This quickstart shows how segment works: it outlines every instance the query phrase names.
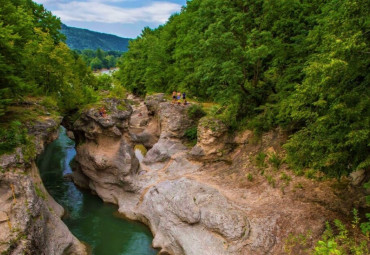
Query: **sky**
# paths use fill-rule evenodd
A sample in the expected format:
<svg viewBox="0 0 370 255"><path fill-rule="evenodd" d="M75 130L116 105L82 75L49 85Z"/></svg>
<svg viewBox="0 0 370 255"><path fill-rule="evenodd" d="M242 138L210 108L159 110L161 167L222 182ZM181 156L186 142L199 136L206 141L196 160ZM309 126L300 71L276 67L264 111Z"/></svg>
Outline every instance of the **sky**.
<svg viewBox="0 0 370 255"><path fill-rule="evenodd" d="M141 32L144 27L156 28L160 25L165 23L171 15L181 11L181 7L186 4L186 0L160 0L156 1L150 0L32 0L37 3L43 4L46 9L50 11L56 16L60 17L61 21L68 26L83 28L95 31L112 34L128 38L136 38Z"/></svg>

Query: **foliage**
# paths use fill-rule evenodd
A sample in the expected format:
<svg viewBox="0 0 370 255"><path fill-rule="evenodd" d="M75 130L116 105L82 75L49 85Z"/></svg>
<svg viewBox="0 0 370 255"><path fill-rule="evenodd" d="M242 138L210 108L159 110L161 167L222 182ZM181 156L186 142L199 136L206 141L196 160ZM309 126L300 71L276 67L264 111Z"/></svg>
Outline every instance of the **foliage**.
<svg viewBox="0 0 370 255"><path fill-rule="evenodd" d="M197 139L197 127L195 126L193 127L189 127L191 128L186 129L184 135L188 140L193 142L196 143Z"/></svg>
<svg viewBox="0 0 370 255"><path fill-rule="evenodd" d="M200 105L196 104L192 104L192 105L188 107L187 112L189 118L193 120L197 120L205 116L206 114L206 113Z"/></svg>
<svg viewBox="0 0 370 255"><path fill-rule="evenodd" d="M61 28L61 32L67 37L66 43L71 49L78 50L92 49L93 50L101 49L105 51L118 51L122 52L127 50L127 48L130 38L122 38L114 35L96 32L85 29L76 28L67 26L62 24Z"/></svg>
<svg viewBox="0 0 370 255"><path fill-rule="evenodd" d="M360 227L363 234L367 236L367 238L370 238L370 213L366 213L366 215L367 221L360 224ZM366 189L370 189L370 181L366 183L365 182L364 188ZM370 195L366 196L366 202L369 206L370 204Z"/></svg>
<svg viewBox="0 0 370 255"><path fill-rule="evenodd" d="M92 70L96 70L105 68L108 69L113 68L117 66L117 62L119 58L122 54L122 52L118 51L104 51L99 48L97 50L85 49L81 51L82 50L75 50L75 51L86 63Z"/></svg>
<svg viewBox="0 0 370 255"><path fill-rule="evenodd" d="M252 182L253 180L253 175L250 173L248 173L247 177L248 181Z"/></svg>
<svg viewBox="0 0 370 255"><path fill-rule="evenodd" d="M65 36L60 33L61 22L41 5L35 3L30 0L1 0L0 19L0 116L6 112L6 108L16 100L22 100L23 95L28 95L41 96L45 95L53 98L57 103L61 110L66 112L74 110L95 99L92 88L96 85L94 76L80 57L71 51L63 41Z"/></svg>
<svg viewBox="0 0 370 255"><path fill-rule="evenodd" d="M334 230L328 222L326 222L326 229L322 237L323 239L318 241L314 249L314 255L330 255L335 254L340 255L351 254L360 255L369 253L366 240L361 241L357 238L350 235L348 230L344 224L339 220L334 220ZM357 224L355 227L357 228Z"/></svg>
<svg viewBox="0 0 370 255"><path fill-rule="evenodd" d="M283 162L283 161L279 156L277 153L271 153L273 154L269 155L269 159L268 159L272 166L277 170L278 170Z"/></svg>
<svg viewBox="0 0 370 255"><path fill-rule="evenodd" d="M18 121L15 121L11 122L8 128L1 128L0 131L0 155L6 153L13 152L15 148L23 144L27 144L27 133L26 129L22 128L22 123Z"/></svg>
<svg viewBox="0 0 370 255"><path fill-rule="evenodd" d="M364 169L370 165L368 141L370 137L370 102L368 85L370 81L368 14L370 2L363 0L298 1L290 0L249 0L245 1L201 0L191 0L182 10L180 14L173 15L165 25L155 29L145 28L136 40L130 41L128 51L122 55L118 77L126 88L134 93L186 91L189 96L217 102L220 106L221 119L231 127L236 128L248 126L259 133L269 130L276 126L280 126L291 135L285 147L288 153L286 161L296 169L309 168L322 171L333 176L346 174L357 169Z"/></svg>
<svg viewBox="0 0 370 255"><path fill-rule="evenodd" d="M107 74L102 74L97 76L97 85L98 89L103 90L110 90L112 88L113 80L112 76Z"/></svg>
<svg viewBox="0 0 370 255"><path fill-rule="evenodd" d="M256 155L255 160L256 164L259 168L263 168L266 167L265 160L267 156L268 155L263 152L260 152Z"/></svg>
<svg viewBox="0 0 370 255"><path fill-rule="evenodd" d="M109 96L110 97L120 98L121 99L126 98L127 94L127 93L124 87L123 88L120 84L116 84L112 87L114 88L111 88Z"/></svg>

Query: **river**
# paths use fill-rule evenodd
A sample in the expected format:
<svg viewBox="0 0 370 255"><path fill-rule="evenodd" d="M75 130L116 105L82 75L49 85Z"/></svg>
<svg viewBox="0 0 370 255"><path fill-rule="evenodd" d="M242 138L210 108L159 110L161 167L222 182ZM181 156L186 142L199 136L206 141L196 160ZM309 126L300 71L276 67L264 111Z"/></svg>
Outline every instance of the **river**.
<svg viewBox="0 0 370 255"><path fill-rule="evenodd" d="M53 196L55 200L65 208L66 214L63 218L63 220L73 234L80 240L86 243L90 247L92 255L153 255L158 253L150 246L153 238L148 228L140 223L125 220L114 216L118 206L104 203L98 197L93 195L88 191L78 190L73 183L64 180L63 175L71 173L71 169L70 164L76 154L74 142L67 137L65 129L61 126L59 138L47 146L43 154L38 158L37 163L44 184L49 193Z"/></svg>

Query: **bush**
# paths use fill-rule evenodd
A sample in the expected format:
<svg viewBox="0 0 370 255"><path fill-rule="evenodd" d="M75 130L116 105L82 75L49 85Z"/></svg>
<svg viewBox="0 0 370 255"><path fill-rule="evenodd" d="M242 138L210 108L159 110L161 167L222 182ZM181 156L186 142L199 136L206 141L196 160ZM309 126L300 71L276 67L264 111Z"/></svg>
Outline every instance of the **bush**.
<svg viewBox="0 0 370 255"><path fill-rule="evenodd" d="M102 75L98 75L97 78L98 88L104 90L110 90L112 87L113 80L112 76L111 76L107 74L100 74Z"/></svg>
<svg viewBox="0 0 370 255"><path fill-rule="evenodd" d="M191 127L186 130L184 136L185 134L185 136L189 141L193 141L195 140L196 142L197 136L197 127L195 126L193 127Z"/></svg>
<svg viewBox="0 0 370 255"><path fill-rule="evenodd" d="M255 158L256 165L260 168L262 168L266 167L265 160L265 158L268 156L263 152L259 152Z"/></svg>
<svg viewBox="0 0 370 255"><path fill-rule="evenodd" d="M324 255L339 254L337 255L351 254L360 255L365 254L369 254L366 240L361 241L356 237L350 236L349 232L344 224L339 220L334 220L334 230L327 221L326 225L326 229L323 235L323 240L319 240L316 245L314 249L314 255ZM358 219L356 215L355 215L354 223L353 227L357 229Z"/></svg>
<svg viewBox="0 0 370 255"><path fill-rule="evenodd" d="M42 105L48 109L57 109L58 107L57 100L55 98L48 96L46 97L44 97L41 103L41 105Z"/></svg>
<svg viewBox="0 0 370 255"><path fill-rule="evenodd" d="M276 170L278 170L283 162L283 160L275 153L271 154L269 157L269 161Z"/></svg>
<svg viewBox="0 0 370 255"><path fill-rule="evenodd" d="M0 131L0 155L5 153L9 153L14 151L15 148L23 144L27 144L27 134L26 130L21 128L22 124L21 122L17 121L13 121L8 128L1 128Z"/></svg>
<svg viewBox="0 0 370 255"><path fill-rule="evenodd" d="M119 98L121 99L126 98L127 95L126 92L125 88L122 86L117 84L111 89L110 96L113 97Z"/></svg>
<svg viewBox="0 0 370 255"><path fill-rule="evenodd" d="M189 107L187 111L188 117L193 120L197 120L205 116L206 114L206 113L200 105L198 105L194 104Z"/></svg>

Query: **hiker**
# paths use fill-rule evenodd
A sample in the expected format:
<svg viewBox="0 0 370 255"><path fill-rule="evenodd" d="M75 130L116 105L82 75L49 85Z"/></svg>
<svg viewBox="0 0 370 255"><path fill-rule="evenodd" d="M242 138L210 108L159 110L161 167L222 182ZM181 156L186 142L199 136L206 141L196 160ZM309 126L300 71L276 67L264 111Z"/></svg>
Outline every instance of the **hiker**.
<svg viewBox="0 0 370 255"><path fill-rule="evenodd" d="M106 117L106 111L104 107L104 106L100 108L99 111L99 115L104 118Z"/></svg>
<svg viewBox="0 0 370 255"><path fill-rule="evenodd" d="M186 97L186 93L184 91L182 94L183 104L186 105L187 105Z"/></svg>
<svg viewBox="0 0 370 255"><path fill-rule="evenodd" d="M176 99L176 93L177 95L176 91L173 91L172 96L172 103L175 104L177 100Z"/></svg>
<svg viewBox="0 0 370 255"><path fill-rule="evenodd" d="M178 92L177 95L177 99L179 106L181 102L180 103L181 97L181 92Z"/></svg>

